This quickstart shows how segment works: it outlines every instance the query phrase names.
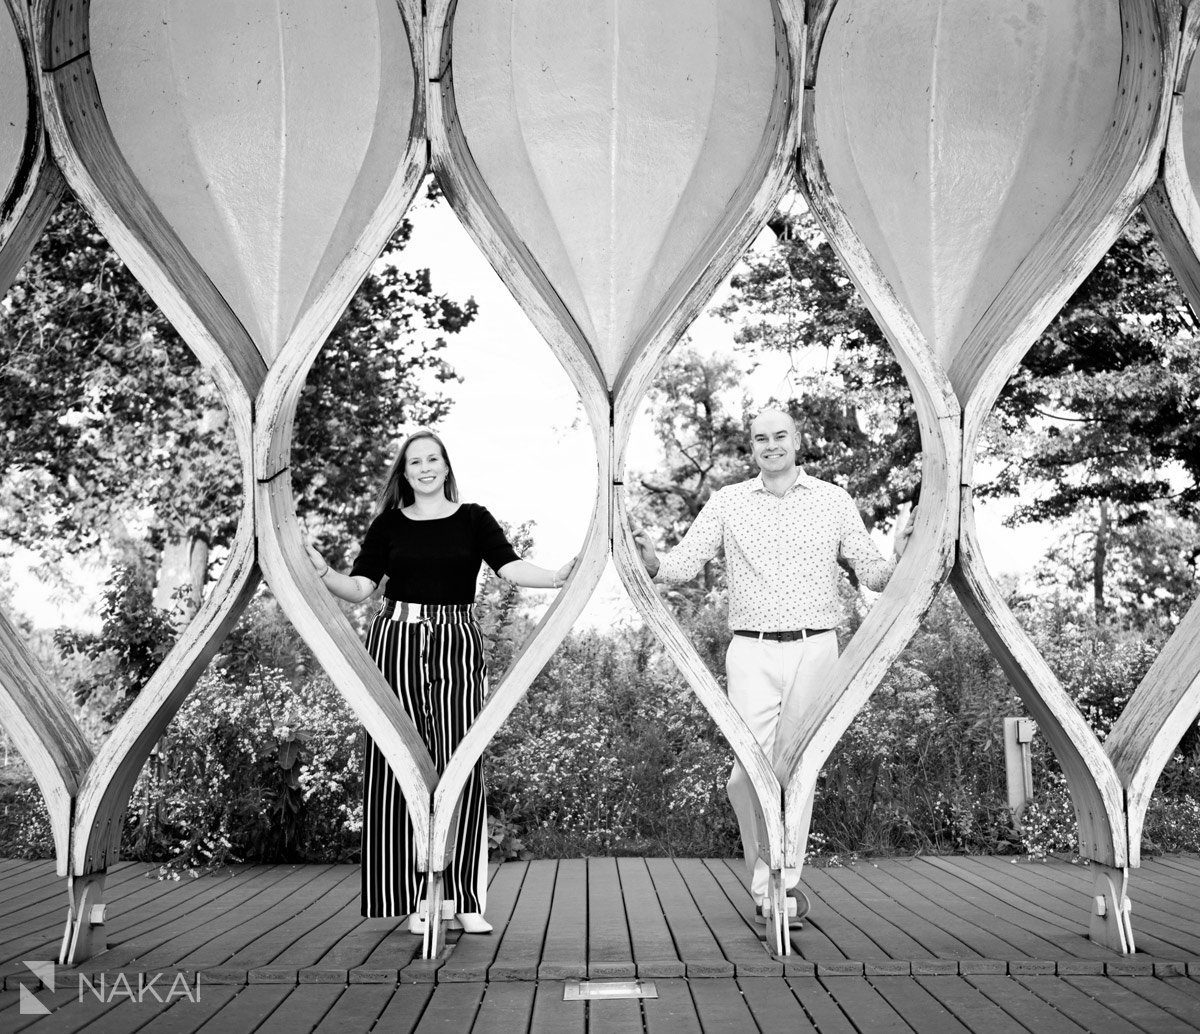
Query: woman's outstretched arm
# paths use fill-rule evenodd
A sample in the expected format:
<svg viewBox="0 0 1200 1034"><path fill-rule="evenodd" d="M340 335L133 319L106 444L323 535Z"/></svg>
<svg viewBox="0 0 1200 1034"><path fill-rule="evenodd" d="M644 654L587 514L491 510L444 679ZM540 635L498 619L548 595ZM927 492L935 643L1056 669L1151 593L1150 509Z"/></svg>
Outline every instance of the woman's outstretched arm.
<svg viewBox="0 0 1200 1034"><path fill-rule="evenodd" d="M377 582L362 575L354 576L345 575L333 569L311 544L306 544L307 553L315 571L322 582L331 593L341 599L353 603L359 603L371 596L377 587Z"/></svg>
<svg viewBox="0 0 1200 1034"><path fill-rule="evenodd" d="M500 577L518 586L533 588L560 588L569 577L578 559L576 556L556 571L541 567L524 560L511 561L499 568L498 573Z"/></svg>

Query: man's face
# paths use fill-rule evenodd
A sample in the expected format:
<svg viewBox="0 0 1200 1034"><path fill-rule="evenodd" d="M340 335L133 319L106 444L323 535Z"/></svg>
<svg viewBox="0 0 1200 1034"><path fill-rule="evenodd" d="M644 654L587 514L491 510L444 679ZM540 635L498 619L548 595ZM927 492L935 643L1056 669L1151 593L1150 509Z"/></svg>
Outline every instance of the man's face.
<svg viewBox="0 0 1200 1034"><path fill-rule="evenodd" d="M752 422L750 432L752 456L759 469L765 473L777 473L794 467L796 462L797 438L792 420L783 413L768 412L761 415Z"/></svg>

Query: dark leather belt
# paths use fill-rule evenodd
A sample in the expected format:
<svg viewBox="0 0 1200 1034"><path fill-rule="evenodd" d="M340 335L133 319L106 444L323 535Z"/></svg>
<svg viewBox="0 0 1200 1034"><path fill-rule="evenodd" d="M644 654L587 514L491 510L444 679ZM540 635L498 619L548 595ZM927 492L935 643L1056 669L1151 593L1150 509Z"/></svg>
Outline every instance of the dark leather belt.
<svg viewBox="0 0 1200 1034"><path fill-rule="evenodd" d="M763 640L786 642L801 640L830 631L832 630L827 628L813 629L806 628L796 630L774 631L732 630L734 635Z"/></svg>

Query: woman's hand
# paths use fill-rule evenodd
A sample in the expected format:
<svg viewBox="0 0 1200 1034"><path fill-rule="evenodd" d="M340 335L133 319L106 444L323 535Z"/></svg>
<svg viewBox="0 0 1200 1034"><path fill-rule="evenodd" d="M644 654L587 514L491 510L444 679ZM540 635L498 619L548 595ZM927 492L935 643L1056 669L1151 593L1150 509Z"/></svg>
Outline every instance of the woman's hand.
<svg viewBox="0 0 1200 1034"><path fill-rule="evenodd" d="M310 542L306 541L305 546L306 551L315 572L319 578L323 578L326 573L328 573L330 566L313 546Z"/></svg>
<svg viewBox="0 0 1200 1034"><path fill-rule="evenodd" d="M914 529L915 521L916 507L914 506L907 516L905 521L903 511L898 516L893 545L894 556L898 559L902 556Z"/></svg>
<svg viewBox="0 0 1200 1034"><path fill-rule="evenodd" d="M579 559L578 554L561 567L555 573L552 588L561 588L569 578Z"/></svg>

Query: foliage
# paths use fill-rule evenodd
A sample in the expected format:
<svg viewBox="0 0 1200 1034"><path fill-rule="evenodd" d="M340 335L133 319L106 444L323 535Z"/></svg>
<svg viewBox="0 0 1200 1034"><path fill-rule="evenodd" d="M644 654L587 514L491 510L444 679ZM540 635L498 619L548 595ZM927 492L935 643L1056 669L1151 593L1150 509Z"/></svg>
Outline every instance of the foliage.
<svg viewBox="0 0 1200 1034"><path fill-rule="evenodd" d="M321 675L292 685L279 670L260 666L249 671L244 682L232 682L221 668L204 675L167 731L164 764L145 768L135 788L123 846L130 857L162 863L166 872L200 869L235 862L298 861L350 861L356 854L361 823L361 743L358 723L328 679Z"/></svg>
<svg viewBox="0 0 1200 1034"><path fill-rule="evenodd" d="M55 643L63 654L77 653L90 661L85 674L73 682L73 695L77 705L85 704L95 696L102 699L96 708L108 727L116 723L152 676L169 650L174 636L173 615L155 608L147 579L139 575L137 562L126 561L117 563L106 583L101 609L103 620L99 633L82 632L68 626L55 631Z"/></svg>
<svg viewBox="0 0 1200 1034"><path fill-rule="evenodd" d="M69 199L60 207L0 309L0 536L49 558L99 547L137 550L155 558L170 540L197 534L216 547L229 543L238 514L242 472L217 391L184 343L77 204ZM308 377L298 408L292 473L301 507L311 516L323 545L338 556L364 531L375 487L391 458L392 442L406 424L437 421L451 404L439 387L455 376L443 356L446 338L469 323L477 310L472 300L461 304L433 291L427 270L402 273L391 259L406 246L412 228L405 220L338 322Z"/></svg>

